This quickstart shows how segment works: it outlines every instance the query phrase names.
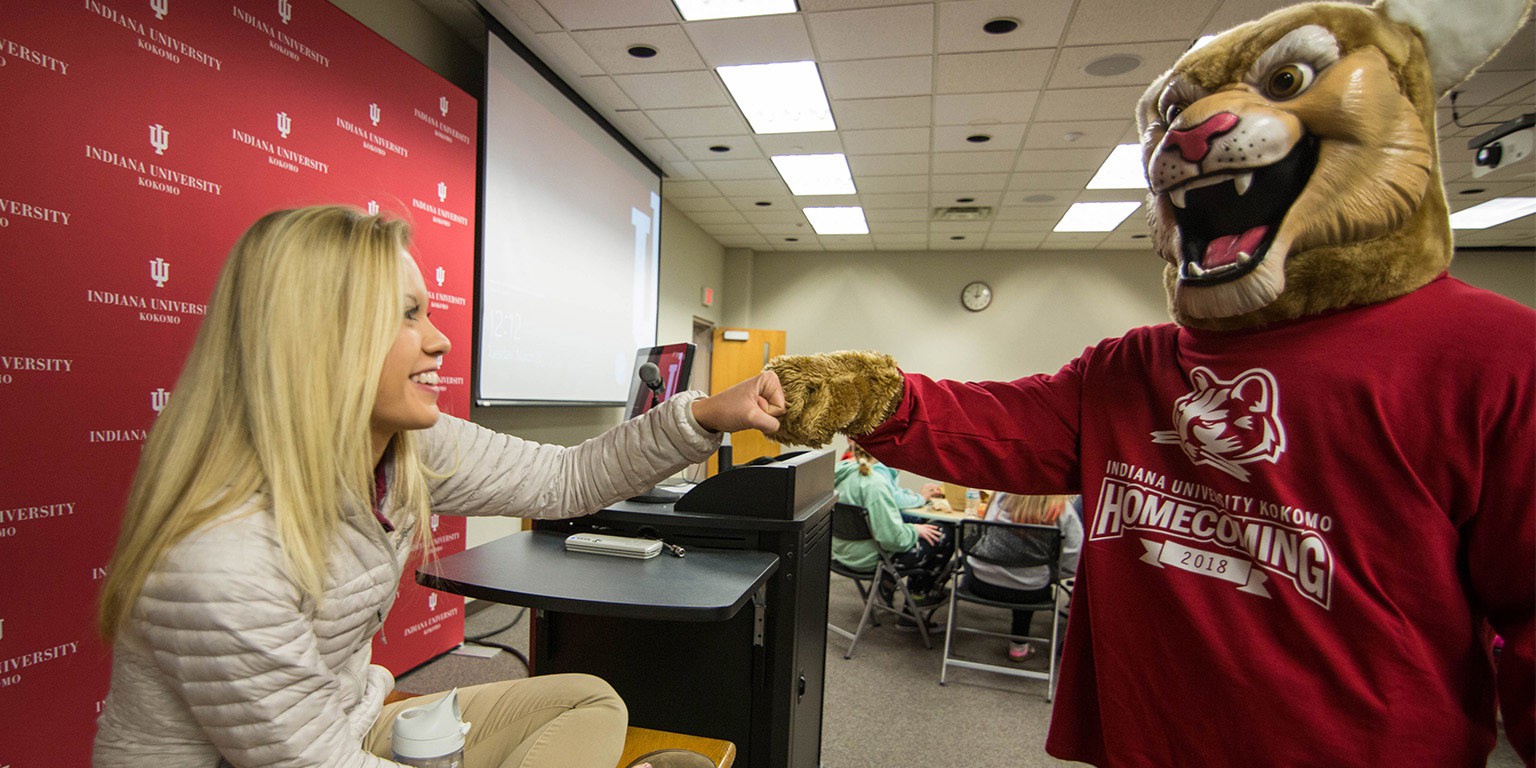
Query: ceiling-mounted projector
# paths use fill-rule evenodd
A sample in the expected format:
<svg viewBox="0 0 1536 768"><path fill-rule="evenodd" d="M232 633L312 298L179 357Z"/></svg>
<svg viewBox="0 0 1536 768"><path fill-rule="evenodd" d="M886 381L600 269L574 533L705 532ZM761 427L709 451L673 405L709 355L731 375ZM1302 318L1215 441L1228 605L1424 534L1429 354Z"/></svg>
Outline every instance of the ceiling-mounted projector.
<svg viewBox="0 0 1536 768"><path fill-rule="evenodd" d="M1498 169L1506 167L1531 155L1536 138L1536 113L1527 113L1502 124L1468 141L1468 148L1474 151L1473 176L1480 178Z"/></svg>

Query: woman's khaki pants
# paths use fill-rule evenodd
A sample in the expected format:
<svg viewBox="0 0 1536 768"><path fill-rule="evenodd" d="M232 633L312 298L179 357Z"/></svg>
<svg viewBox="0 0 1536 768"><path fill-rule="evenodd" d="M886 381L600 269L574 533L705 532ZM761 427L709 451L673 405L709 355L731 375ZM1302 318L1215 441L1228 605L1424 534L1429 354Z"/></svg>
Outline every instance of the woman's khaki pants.
<svg viewBox="0 0 1536 768"><path fill-rule="evenodd" d="M608 683L596 677L582 674L557 674L465 687L458 691L463 720L472 724L465 745L465 768L614 768L623 752L627 724L627 708ZM393 720L402 709L435 701L441 693L385 705L363 745L375 755L390 759Z"/></svg>

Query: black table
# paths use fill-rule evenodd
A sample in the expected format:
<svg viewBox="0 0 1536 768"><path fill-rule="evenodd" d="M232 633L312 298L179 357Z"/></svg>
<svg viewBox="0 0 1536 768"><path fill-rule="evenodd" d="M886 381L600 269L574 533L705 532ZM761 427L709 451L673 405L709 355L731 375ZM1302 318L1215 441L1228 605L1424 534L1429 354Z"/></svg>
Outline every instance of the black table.
<svg viewBox="0 0 1536 768"><path fill-rule="evenodd" d="M689 549L681 559L665 552L647 560L565 551L563 533L531 531L511 535L428 563L417 572L417 583L437 590L495 602L566 613L670 621L724 621L734 616L779 568L778 556L760 551Z"/></svg>

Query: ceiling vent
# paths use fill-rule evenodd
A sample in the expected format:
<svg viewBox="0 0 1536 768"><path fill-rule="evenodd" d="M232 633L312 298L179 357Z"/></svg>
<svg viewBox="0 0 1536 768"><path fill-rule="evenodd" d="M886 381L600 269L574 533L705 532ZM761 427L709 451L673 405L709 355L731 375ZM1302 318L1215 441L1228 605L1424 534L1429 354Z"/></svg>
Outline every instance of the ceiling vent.
<svg viewBox="0 0 1536 768"><path fill-rule="evenodd" d="M950 206L934 208L932 221L960 222L972 222L988 220L993 216L993 209L989 206Z"/></svg>

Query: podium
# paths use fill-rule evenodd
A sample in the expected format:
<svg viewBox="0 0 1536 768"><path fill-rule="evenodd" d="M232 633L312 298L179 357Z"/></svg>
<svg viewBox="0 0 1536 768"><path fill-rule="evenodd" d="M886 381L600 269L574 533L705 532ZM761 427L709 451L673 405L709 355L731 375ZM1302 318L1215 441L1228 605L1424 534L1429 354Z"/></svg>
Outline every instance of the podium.
<svg viewBox="0 0 1536 768"><path fill-rule="evenodd" d="M747 576L703 576L729 591L750 587L740 609L727 617L684 616L655 605L641 609L612 602L537 608L531 658L533 673L584 672L604 678L621 694L629 708L631 725L732 741L738 748L737 765L753 768L818 768L820 755L832 509L834 501L832 452L824 450L783 455L776 461L739 467L710 477L673 504L618 503L585 518L535 522L535 533L588 531L660 538L687 550L681 561L665 553L654 559L662 569L704 556L761 563L769 556L777 563L763 579L749 586ZM627 577L620 558L587 555L581 564L584 577L611 578L610 586Z"/></svg>

